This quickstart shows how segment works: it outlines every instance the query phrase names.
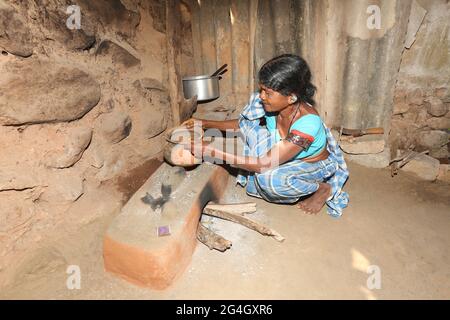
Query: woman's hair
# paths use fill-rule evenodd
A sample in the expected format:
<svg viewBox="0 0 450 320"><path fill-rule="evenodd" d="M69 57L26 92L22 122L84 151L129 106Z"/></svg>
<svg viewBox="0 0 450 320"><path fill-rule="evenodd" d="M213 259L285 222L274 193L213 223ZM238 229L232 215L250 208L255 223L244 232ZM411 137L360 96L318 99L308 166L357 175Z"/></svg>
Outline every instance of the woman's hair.
<svg viewBox="0 0 450 320"><path fill-rule="evenodd" d="M310 69L306 61L299 56L291 54L283 54L268 61L260 68L258 75L259 83L286 96L294 94L302 101L315 105L313 98L316 88L311 82L311 74Z"/></svg>

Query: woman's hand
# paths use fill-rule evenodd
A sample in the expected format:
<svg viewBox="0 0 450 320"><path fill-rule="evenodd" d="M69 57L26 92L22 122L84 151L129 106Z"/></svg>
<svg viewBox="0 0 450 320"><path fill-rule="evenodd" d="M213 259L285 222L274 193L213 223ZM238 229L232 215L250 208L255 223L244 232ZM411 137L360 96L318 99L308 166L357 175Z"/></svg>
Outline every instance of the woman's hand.
<svg viewBox="0 0 450 320"><path fill-rule="evenodd" d="M203 120L192 118L190 118L182 123L181 126L183 126L187 128L188 129L193 129L195 125L195 123L200 124L202 129L203 129Z"/></svg>
<svg viewBox="0 0 450 320"><path fill-rule="evenodd" d="M189 144L184 144L184 149L189 151L196 159L199 159L214 163L215 161L219 160L219 162L223 161L223 152L215 148L208 142L201 140L203 141L193 141Z"/></svg>
<svg viewBox="0 0 450 320"><path fill-rule="evenodd" d="M202 141L196 141L192 140L190 143L184 145L184 149L189 151L195 158L199 159L203 159L203 155L205 151L205 149L207 145Z"/></svg>

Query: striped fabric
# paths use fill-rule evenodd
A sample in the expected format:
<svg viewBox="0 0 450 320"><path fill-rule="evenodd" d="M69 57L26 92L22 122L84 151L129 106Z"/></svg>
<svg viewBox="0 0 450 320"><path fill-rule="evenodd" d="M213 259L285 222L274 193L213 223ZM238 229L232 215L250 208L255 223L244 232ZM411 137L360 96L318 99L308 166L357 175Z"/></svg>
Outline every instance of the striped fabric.
<svg viewBox="0 0 450 320"><path fill-rule="evenodd" d="M292 160L270 170L260 173L254 173L242 171L238 174L236 182L245 187L249 195L265 199L267 201L277 203L295 203L302 197L317 191L320 182L325 182L331 185L331 194L326 202L328 214L334 217L340 217L344 208L348 206L349 196L342 189L349 175L348 169L338 144L328 128L324 125L327 137L327 146L330 156L325 160L309 163L299 160ZM244 140L244 156L260 157L266 153L277 143L275 134L269 132L266 127L260 125L260 119L264 116L265 112L258 93L254 93L240 115L239 120L240 131Z"/></svg>

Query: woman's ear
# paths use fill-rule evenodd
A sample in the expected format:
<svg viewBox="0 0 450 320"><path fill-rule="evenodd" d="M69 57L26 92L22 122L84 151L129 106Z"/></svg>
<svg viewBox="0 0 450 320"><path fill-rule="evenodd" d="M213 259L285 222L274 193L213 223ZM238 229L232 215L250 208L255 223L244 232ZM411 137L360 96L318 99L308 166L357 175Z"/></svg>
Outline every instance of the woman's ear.
<svg viewBox="0 0 450 320"><path fill-rule="evenodd" d="M298 99L296 95L292 95L290 99L290 100L292 104L296 102L297 102Z"/></svg>

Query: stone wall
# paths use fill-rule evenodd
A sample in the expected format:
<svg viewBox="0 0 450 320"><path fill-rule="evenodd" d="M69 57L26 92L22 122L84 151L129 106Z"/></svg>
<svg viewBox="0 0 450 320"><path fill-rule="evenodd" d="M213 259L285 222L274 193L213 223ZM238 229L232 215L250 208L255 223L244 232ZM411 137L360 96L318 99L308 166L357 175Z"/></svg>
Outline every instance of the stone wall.
<svg viewBox="0 0 450 320"><path fill-rule="evenodd" d="M50 233L69 221L75 225L96 212L73 213L79 199L88 198L90 192L123 175L129 170L160 154L164 146L163 132L171 125L172 118L167 89L168 73L166 53L165 16L165 1L111 0L78 0L81 16L81 29L68 29L66 22L70 15L66 10L73 2L68 0L0 0L0 249L0 286L5 282L9 271L15 268L15 262ZM94 198L93 202L111 201L111 199Z"/></svg>
<svg viewBox="0 0 450 320"><path fill-rule="evenodd" d="M418 151L430 150L429 155L448 164L449 150L448 144L450 129L450 70L449 37L450 3L444 0L433 1L415 0L413 4L410 22L410 28L407 40L407 47L403 54L398 80L395 91L390 142L395 148L402 149L412 148Z"/></svg>

